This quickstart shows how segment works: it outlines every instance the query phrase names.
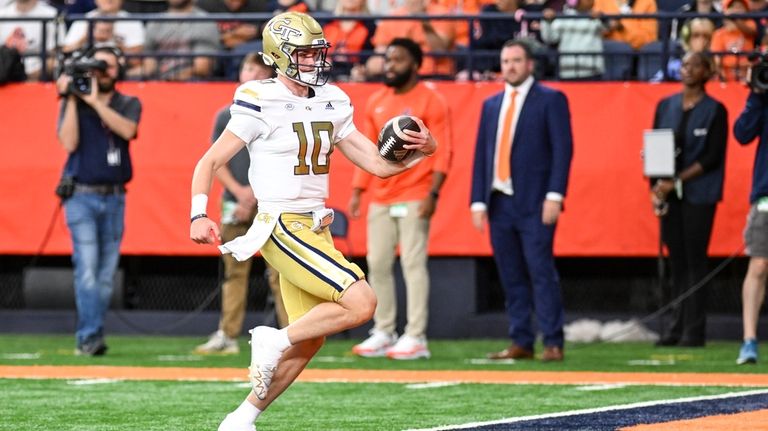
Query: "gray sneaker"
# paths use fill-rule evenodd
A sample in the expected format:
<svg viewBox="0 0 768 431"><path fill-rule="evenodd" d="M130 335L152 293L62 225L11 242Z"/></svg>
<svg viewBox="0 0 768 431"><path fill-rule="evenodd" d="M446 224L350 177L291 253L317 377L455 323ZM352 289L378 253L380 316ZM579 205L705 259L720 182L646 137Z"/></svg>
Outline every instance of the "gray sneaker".
<svg viewBox="0 0 768 431"><path fill-rule="evenodd" d="M103 356L106 352L108 348L103 339L99 338L82 344L78 346L75 350L75 356Z"/></svg>
<svg viewBox="0 0 768 431"><path fill-rule="evenodd" d="M237 354L240 352L237 340L229 337L222 331L218 330L210 336L209 340L205 343L200 345L195 348L195 353L202 354Z"/></svg>

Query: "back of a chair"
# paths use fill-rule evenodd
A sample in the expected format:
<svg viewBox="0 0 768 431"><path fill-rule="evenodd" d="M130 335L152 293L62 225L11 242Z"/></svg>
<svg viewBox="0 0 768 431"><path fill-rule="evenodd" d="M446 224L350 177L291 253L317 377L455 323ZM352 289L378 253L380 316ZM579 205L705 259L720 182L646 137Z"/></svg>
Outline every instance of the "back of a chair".
<svg viewBox="0 0 768 431"><path fill-rule="evenodd" d="M620 81L629 80L632 75L632 67L634 55L634 50L630 45L624 42L609 40L603 40L603 47L605 63L605 72L604 79L611 81Z"/></svg>
<svg viewBox="0 0 768 431"><path fill-rule="evenodd" d="M334 211L334 219L332 223L329 228L331 233L334 238L346 239L348 235L349 223L348 217L345 212L337 208L332 208Z"/></svg>
<svg viewBox="0 0 768 431"><path fill-rule="evenodd" d="M332 236L336 239L343 240L346 250L341 250L345 256L352 256L352 243L349 236L349 217L344 211L338 208L332 208L334 211L334 220L329 228Z"/></svg>
<svg viewBox="0 0 768 431"><path fill-rule="evenodd" d="M650 80L659 70L663 70L664 67L662 57L664 46L663 47L664 42L658 41L654 41L642 46L638 51L638 80L645 81Z"/></svg>

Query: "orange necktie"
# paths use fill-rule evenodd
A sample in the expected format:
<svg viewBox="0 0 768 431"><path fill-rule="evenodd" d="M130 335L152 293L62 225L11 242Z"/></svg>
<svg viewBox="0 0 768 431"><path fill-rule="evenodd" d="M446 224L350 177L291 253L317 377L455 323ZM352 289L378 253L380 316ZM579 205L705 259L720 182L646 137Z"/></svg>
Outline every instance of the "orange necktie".
<svg viewBox="0 0 768 431"><path fill-rule="evenodd" d="M497 176L502 181L507 181L510 177L510 167L511 163L510 159L512 139L512 123L515 111L515 99L517 94L517 90L512 90L510 94L510 102L504 116L503 128L501 138L499 142L499 149L497 163Z"/></svg>

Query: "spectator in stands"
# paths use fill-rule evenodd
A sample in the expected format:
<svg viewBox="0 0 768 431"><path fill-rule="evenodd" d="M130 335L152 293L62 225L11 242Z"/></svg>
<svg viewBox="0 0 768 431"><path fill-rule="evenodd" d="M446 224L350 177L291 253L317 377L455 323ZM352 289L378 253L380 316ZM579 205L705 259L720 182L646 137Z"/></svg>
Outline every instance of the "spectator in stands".
<svg viewBox="0 0 768 431"><path fill-rule="evenodd" d="M338 0L335 11L336 18L323 26L323 30L327 40L330 44L329 54L333 67L333 72L337 77L345 76L354 81L361 81L365 79L365 70L362 57L356 54L363 50L373 50L371 39L375 32L376 26L374 20L366 21L342 19L344 15L368 15L369 13L366 0Z"/></svg>
<svg viewBox="0 0 768 431"><path fill-rule="evenodd" d="M64 200L65 214L73 245L72 261L74 269L74 285L77 311L76 354L91 356L103 355L108 350L104 338L104 318L112 296L114 277L118 264L124 227L125 185L132 179L132 166L128 143L136 137L141 113L141 103L136 97L126 96L114 89L125 61L114 48L96 48L93 58L107 62L106 71L96 71L91 93L82 94L71 89L72 77L64 73L57 79L57 89L62 97L58 128L58 140L68 155L64 176L74 180L73 194Z"/></svg>
<svg viewBox="0 0 768 431"><path fill-rule="evenodd" d="M661 236L668 249L672 276L672 284L668 299L676 302L683 293L704 280L708 272L708 249L717 203L722 199L726 145L728 134L727 112L723 104L706 94L706 83L715 73L714 64L708 54L703 52L690 52L684 57L681 71L683 91L663 99L657 105L653 125L654 129L674 129L675 161L675 177L652 179L651 201L656 214L661 218ZM696 347L704 346L706 339L706 312L707 290L705 284L672 308L671 322L663 330L657 346L673 346Z"/></svg>
<svg viewBox="0 0 768 431"><path fill-rule="evenodd" d="M658 32L658 24L656 19L612 19L608 21L609 32L605 35L607 39L624 42L630 45L636 50L648 43L657 40ZM630 16L634 14L653 14L657 12L656 0L595 0L594 10L606 15L623 15Z"/></svg>
<svg viewBox="0 0 768 431"><path fill-rule="evenodd" d="M756 25L755 46L764 46L768 45L768 34L766 34L766 29L768 26L768 16L757 18L754 19ZM768 13L768 1L764 0L749 0L749 10L755 13Z"/></svg>
<svg viewBox="0 0 768 431"><path fill-rule="evenodd" d="M564 80L601 80L604 72L604 62L602 52L602 38L607 29L599 17L599 13L593 11L594 0L577 0L574 8L568 7L564 9L564 15L582 15L585 19L555 19L556 13L553 9L544 9L543 14L545 19L542 24L541 33L542 38L545 43L557 45L559 60L558 76ZM599 55L584 55L585 52L600 53Z"/></svg>
<svg viewBox="0 0 768 431"><path fill-rule="evenodd" d="M47 3L56 8L60 12L66 15L80 14L84 14L91 11L97 7L94 0L49 0ZM72 24L66 24L69 26Z"/></svg>
<svg viewBox="0 0 768 431"><path fill-rule="evenodd" d="M547 9L551 9L558 13L562 12L567 3L566 0L520 0L521 8L526 12L533 12L540 13ZM522 24L526 37L541 41L541 21L537 19L535 20L524 20ZM539 62L545 58L539 57Z"/></svg>
<svg viewBox="0 0 768 431"><path fill-rule="evenodd" d="M228 21L219 21L217 24L220 36L221 45L232 54L240 54L233 57L221 59L220 64L223 70L223 74L229 79L236 79L239 73L238 66L241 62L240 56L256 51L261 51L260 29L264 22ZM244 14L242 13L263 13L268 11L266 0L199 0L196 6L209 13Z"/></svg>
<svg viewBox="0 0 768 431"><path fill-rule="evenodd" d="M92 21L94 28L94 43L115 45L127 54L136 54L142 52L145 39L144 25L139 21L96 22ZM85 21L74 21L67 33L64 42L64 52L70 52L89 46L89 23ZM97 9L86 13L88 17L108 16L121 17L129 17L129 13L122 10L123 0L96 0ZM140 75L141 58L129 59L129 66L128 74L132 76ZM107 32L111 31L106 27L111 27L112 38L107 38Z"/></svg>
<svg viewBox="0 0 768 431"><path fill-rule="evenodd" d="M495 0L495 3L482 6L479 14L494 13L502 13L510 15L510 19L504 20L487 20L479 19L474 22L473 37L470 43L470 48L475 55L473 61L475 65L472 69L487 72L496 72L500 71L498 52L506 41L525 36L522 27L523 23L520 19L520 10L519 0ZM474 79L482 79L482 75L475 75Z"/></svg>
<svg viewBox="0 0 768 431"><path fill-rule="evenodd" d="M747 145L759 137L754 163L751 192L749 199L751 206L744 235L747 256L750 256L747 272L743 282L742 292L743 310L743 343L737 360L737 364L756 363L758 359L757 342L757 326L761 307L764 301L768 276L768 168L768 98L768 94L761 90L753 87L747 99L745 108L736 120L733 130L735 137L740 144Z"/></svg>
<svg viewBox="0 0 768 431"><path fill-rule="evenodd" d="M311 9L308 5L304 0L270 0L266 8L271 11L276 15L285 12L293 12L310 13Z"/></svg>
<svg viewBox="0 0 768 431"><path fill-rule="evenodd" d="M430 357L426 336L429 307L430 278L427 266L429 227L437 205L439 193L449 168L452 148L450 136L448 103L437 91L419 82L418 72L423 56L420 46L409 39L395 38L385 52L385 87L368 98L364 120L364 133L373 140L388 121L398 115L413 115L422 119L440 145L437 155L400 175L384 179L376 178L359 168L355 170L352 195L349 205L350 215L354 218L360 217L360 198L364 191L370 191L371 199L368 209L367 228L367 247L368 279L378 300L370 337L352 348L355 354L365 357L386 357L405 360ZM407 323L403 335L398 339L396 329L397 321L396 317L397 305L394 274L395 252L400 245L400 260L407 291Z"/></svg>
<svg viewBox="0 0 768 431"><path fill-rule="evenodd" d="M229 254L225 254L221 256L224 264L224 277L221 288L221 312L218 329L205 344L197 346L194 352L204 354L215 353L232 354L239 353L237 338L241 334L245 314L250 271L252 266L252 258L241 262ZM257 202L252 189L248 182L248 170L250 159L247 148L243 147L234 157L216 171L216 177L224 187L222 198L221 223L221 242L225 243L245 234L252 223L257 211ZM274 70L265 64L259 53L250 53L243 59L238 79L241 84L249 81L267 79L274 76ZM279 274L267 264L267 277L274 300L278 326L282 328L288 325L288 318L282 300L279 283ZM212 144L223 133L230 118L230 105L228 104L217 113L211 140Z"/></svg>
<svg viewBox="0 0 768 431"><path fill-rule="evenodd" d="M425 55L419 74L448 76L454 73L454 63L453 58L429 56L434 52L445 52L453 50L456 34L455 21L425 20L384 20L379 23L372 40L376 52L382 54L386 51L388 45L396 38L409 38L418 43ZM444 8L433 4L428 0L405 0L405 6L392 12L392 16L419 15L444 15L450 12ZM369 58L366 65L368 77L380 77L384 72L384 60L380 55Z"/></svg>
<svg viewBox="0 0 768 431"><path fill-rule="evenodd" d="M479 13L482 6L486 4L492 4L496 0L431 0L432 3L440 6L448 10L450 14L460 14L473 15ZM470 45L470 28L468 20L458 20L453 21L455 29L455 49L465 51L469 49Z"/></svg>
<svg viewBox="0 0 768 431"><path fill-rule="evenodd" d="M206 12L193 5L193 0L168 0L168 11L160 15L176 18L179 21L153 21L148 23L146 30L146 39L145 50L158 56L144 58L144 75L151 78L170 80L185 80L209 77L213 71L214 59L204 55L216 53L220 47L218 30L214 22L186 22L182 20L186 17L196 17L207 16ZM177 56L163 57L164 54L179 55L187 55L181 57Z"/></svg>
<svg viewBox="0 0 768 431"><path fill-rule="evenodd" d="M685 13L693 15L700 14L722 14L721 2L712 0L691 0L689 3L682 6L676 12L681 13ZM683 33L685 24L693 18L685 19L676 19L671 20L670 31L670 40L675 41L684 37ZM709 18L717 29L722 25L722 20L715 18Z"/></svg>
<svg viewBox="0 0 768 431"><path fill-rule="evenodd" d="M0 9L0 18L33 18L50 19L46 23L46 40L42 42L42 34L43 26L41 21L0 21L0 42L9 48L15 49L24 56L24 67L28 80L37 80L41 78L42 67L41 52L52 52L63 39L65 31L63 24L56 26L53 19L58 15L56 9L42 1L36 0L15 0Z"/></svg>
<svg viewBox="0 0 768 431"><path fill-rule="evenodd" d="M748 19L730 19L726 18L722 27L716 30L713 36L711 47L712 51L716 55L715 60L718 67L718 75L722 81L743 81L746 77L746 73L749 68L749 61L746 55L754 49L754 41L757 29L754 20ZM743 14L749 11L748 0L726 0L723 5L725 15L734 14Z"/></svg>
<svg viewBox="0 0 768 431"><path fill-rule="evenodd" d="M473 226L483 232L487 223L490 228L490 238L505 298L511 344L507 349L487 355L491 359L533 359L536 335L532 321L532 312L536 315L538 329L543 333L544 349L542 361L561 361L564 357L564 311L558 273L554 263L553 243L556 224L560 216L569 177L573 150L570 114L567 98L562 92L539 84L533 77L534 61L529 45L519 40L506 42L500 53L502 72L505 83L504 90L486 99L482 107L475 149L470 201Z"/></svg>
<svg viewBox="0 0 768 431"><path fill-rule="evenodd" d="M715 26L713 22L706 18L696 18L686 21L681 32L681 45L672 47L673 53L667 64L667 80L681 81L681 77L682 57L689 52L710 52L711 48L711 41L715 30ZM650 81L653 82L660 82L665 79L663 70L659 70Z"/></svg>
<svg viewBox="0 0 768 431"><path fill-rule="evenodd" d="M375 15L389 15L393 11L399 7L399 3L402 3L397 0L367 0L368 6L371 13Z"/></svg>

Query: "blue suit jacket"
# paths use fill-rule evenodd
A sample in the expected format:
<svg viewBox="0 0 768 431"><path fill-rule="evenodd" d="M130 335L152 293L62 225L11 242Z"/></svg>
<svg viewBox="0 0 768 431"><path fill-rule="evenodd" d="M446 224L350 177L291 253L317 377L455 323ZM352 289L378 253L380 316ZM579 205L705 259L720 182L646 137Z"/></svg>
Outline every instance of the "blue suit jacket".
<svg viewBox="0 0 768 431"><path fill-rule="evenodd" d="M523 213L540 213L547 192L557 192L565 197L573 149L569 107L567 99L561 91L546 87L534 82L526 98L520 113L514 135L510 159L514 205ZM485 100L483 105L476 144L471 195L471 202L483 202L489 206L494 172L494 158L500 110L504 95L503 91Z"/></svg>

